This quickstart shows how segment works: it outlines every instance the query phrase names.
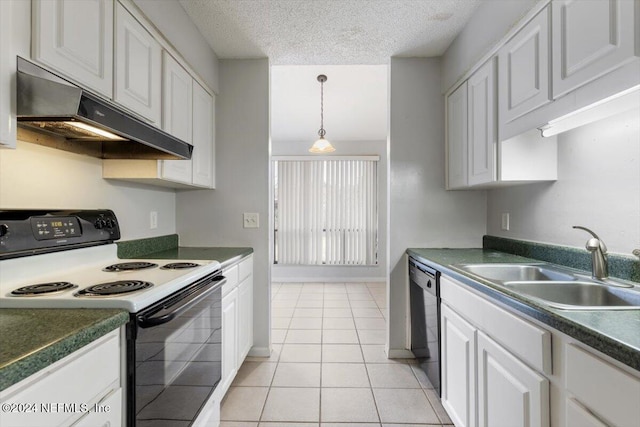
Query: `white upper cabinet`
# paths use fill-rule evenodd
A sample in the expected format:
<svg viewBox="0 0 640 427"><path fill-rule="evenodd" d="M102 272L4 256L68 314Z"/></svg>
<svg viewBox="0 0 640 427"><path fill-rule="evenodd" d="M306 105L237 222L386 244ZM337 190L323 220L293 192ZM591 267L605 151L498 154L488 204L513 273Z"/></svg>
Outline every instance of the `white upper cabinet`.
<svg viewBox="0 0 640 427"><path fill-rule="evenodd" d="M488 183L495 181L497 177L496 162L497 149L496 120L496 93L495 82L496 78L495 59L492 58L468 79L468 151L467 155L468 167L468 182L469 186Z"/></svg>
<svg viewBox="0 0 640 427"><path fill-rule="evenodd" d="M33 1L33 14L34 22L32 35L33 57L37 61L58 71L79 83L108 98L112 98L113 90L113 0L46 0L48 1Z"/></svg>
<svg viewBox="0 0 640 427"><path fill-rule="evenodd" d="M12 76L15 74L16 62L13 52L12 25L12 1L0 1L0 147L15 148L16 142L16 122L15 115L12 113L15 102L14 85Z"/></svg>
<svg viewBox="0 0 640 427"><path fill-rule="evenodd" d="M163 129L172 135L188 143L192 144L192 120L193 116L192 107L192 77L174 58L165 51L163 55ZM163 178L184 183L192 183L192 162L181 160L163 160L162 173Z"/></svg>
<svg viewBox="0 0 640 427"><path fill-rule="evenodd" d="M161 116L161 79L162 71L161 46L151 35L120 3L116 2L115 35L115 65L114 100L138 114L157 126L160 126Z"/></svg>
<svg viewBox="0 0 640 427"><path fill-rule="evenodd" d="M214 163L215 141L214 104L215 100L208 92L197 83L193 81L193 132L192 179L193 184L199 185L210 188L214 188Z"/></svg>
<svg viewBox="0 0 640 427"><path fill-rule="evenodd" d="M633 60L636 54L634 43L634 24L637 20L636 14L640 11L634 11L634 7L639 9L637 1L621 0L558 0L553 2L553 95L555 99Z"/></svg>
<svg viewBox="0 0 640 427"><path fill-rule="evenodd" d="M468 185L467 176L467 147L468 139L467 116L468 112L467 91L467 83L466 81L447 97L446 116L447 123L446 127L447 133L447 189L454 189L463 188Z"/></svg>
<svg viewBox="0 0 640 427"><path fill-rule="evenodd" d="M499 62L499 110L500 134L504 125L551 101L550 80L550 6L547 6L539 13L502 46L498 52Z"/></svg>

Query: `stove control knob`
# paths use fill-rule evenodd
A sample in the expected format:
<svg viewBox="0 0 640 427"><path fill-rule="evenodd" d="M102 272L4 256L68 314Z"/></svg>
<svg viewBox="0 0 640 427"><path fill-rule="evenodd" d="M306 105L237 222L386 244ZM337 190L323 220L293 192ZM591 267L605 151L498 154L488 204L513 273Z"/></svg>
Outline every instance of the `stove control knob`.
<svg viewBox="0 0 640 427"><path fill-rule="evenodd" d="M0 237L1 237L5 236L8 232L9 231L9 227L5 224L0 224Z"/></svg>
<svg viewBox="0 0 640 427"><path fill-rule="evenodd" d="M94 224L97 229L102 229L105 225L105 221L101 219L97 219Z"/></svg>
<svg viewBox="0 0 640 427"><path fill-rule="evenodd" d="M108 228L112 228L114 227L114 223L112 219L107 219L106 221L106 225Z"/></svg>

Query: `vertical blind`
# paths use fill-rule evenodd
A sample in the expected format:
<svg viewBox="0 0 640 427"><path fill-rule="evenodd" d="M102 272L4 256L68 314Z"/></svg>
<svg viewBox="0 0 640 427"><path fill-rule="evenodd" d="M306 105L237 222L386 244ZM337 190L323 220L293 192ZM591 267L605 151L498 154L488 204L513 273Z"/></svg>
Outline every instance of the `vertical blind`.
<svg viewBox="0 0 640 427"><path fill-rule="evenodd" d="M275 179L275 261L279 264L318 265L377 265L377 160L277 160L274 165Z"/></svg>

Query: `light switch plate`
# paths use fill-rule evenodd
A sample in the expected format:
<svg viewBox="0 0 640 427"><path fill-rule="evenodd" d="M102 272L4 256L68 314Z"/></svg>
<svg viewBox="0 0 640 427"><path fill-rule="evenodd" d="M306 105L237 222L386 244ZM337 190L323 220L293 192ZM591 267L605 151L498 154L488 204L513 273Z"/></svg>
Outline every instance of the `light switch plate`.
<svg viewBox="0 0 640 427"><path fill-rule="evenodd" d="M510 229L510 214L508 213L502 213L501 224L501 229L507 231Z"/></svg>
<svg viewBox="0 0 640 427"><path fill-rule="evenodd" d="M257 213L244 213L243 216L243 228L259 228L259 214Z"/></svg>
<svg viewBox="0 0 640 427"><path fill-rule="evenodd" d="M156 211L150 211L150 229L156 229L158 226L158 212Z"/></svg>

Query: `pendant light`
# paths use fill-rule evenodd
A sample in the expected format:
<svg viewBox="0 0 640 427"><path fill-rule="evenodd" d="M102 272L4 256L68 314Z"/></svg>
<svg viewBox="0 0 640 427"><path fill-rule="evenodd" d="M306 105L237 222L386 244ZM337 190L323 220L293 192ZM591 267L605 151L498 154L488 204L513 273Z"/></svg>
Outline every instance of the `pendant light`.
<svg viewBox="0 0 640 427"><path fill-rule="evenodd" d="M322 74L317 76L317 80L321 83L321 116L320 114L321 121L320 126L320 130L318 131L319 139L315 141L311 148L310 147L309 152L317 154L330 153L336 150L335 149L328 140L324 139L326 132L323 126L323 85L327 80L327 76Z"/></svg>

